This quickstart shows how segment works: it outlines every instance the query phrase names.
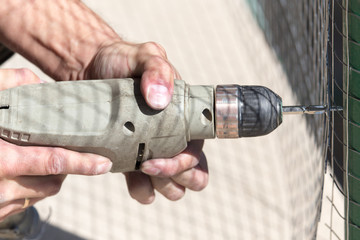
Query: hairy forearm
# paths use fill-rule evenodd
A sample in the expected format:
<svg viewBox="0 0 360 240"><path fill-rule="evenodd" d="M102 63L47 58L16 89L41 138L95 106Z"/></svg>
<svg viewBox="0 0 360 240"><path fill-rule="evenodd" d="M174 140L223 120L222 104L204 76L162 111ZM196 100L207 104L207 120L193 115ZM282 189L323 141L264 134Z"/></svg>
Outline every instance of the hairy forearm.
<svg viewBox="0 0 360 240"><path fill-rule="evenodd" d="M121 40L113 30L94 13L78 0L4 0L0 6L0 40L11 49L19 53L37 65L46 73L57 80L69 80L82 79L86 68L100 47L113 42Z"/></svg>

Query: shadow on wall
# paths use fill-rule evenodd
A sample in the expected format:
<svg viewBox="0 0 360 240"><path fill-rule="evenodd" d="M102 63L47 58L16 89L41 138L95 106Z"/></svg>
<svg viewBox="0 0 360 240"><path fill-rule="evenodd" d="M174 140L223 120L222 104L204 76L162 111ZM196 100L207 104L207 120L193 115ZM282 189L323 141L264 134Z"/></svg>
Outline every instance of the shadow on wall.
<svg viewBox="0 0 360 240"><path fill-rule="evenodd" d="M73 233L66 232L66 231L59 228L50 224L45 225L45 229L43 235L41 236L39 240L50 240L48 239L57 240L86 240L86 239L73 234Z"/></svg>

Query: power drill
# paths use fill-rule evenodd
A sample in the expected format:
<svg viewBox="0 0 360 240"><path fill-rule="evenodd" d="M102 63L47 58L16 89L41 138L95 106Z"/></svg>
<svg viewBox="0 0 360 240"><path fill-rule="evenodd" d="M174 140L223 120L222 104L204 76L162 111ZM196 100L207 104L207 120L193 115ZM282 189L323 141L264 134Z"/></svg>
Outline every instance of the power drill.
<svg viewBox="0 0 360 240"><path fill-rule="evenodd" d="M174 91L171 103L163 111L153 110L147 105L140 91L140 79L127 79L115 79L50 83L27 85L0 91L0 137L5 140L18 145L56 146L81 152L94 153L107 157L113 161L112 172L125 172L139 169L143 161L154 158L165 158L172 157L185 149L189 141L197 139L222 138L234 138L266 135L282 123L282 99L267 87L257 86L220 85L215 90L213 86L191 86L180 80L175 80Z"/></svg>
<svg viewBox="0 0 360 240"><path fill-rule="evenodd" d="M112 172L120 172L133 171L139 169L144 161L154 158L165 158L172 157L185 149L189 141L198 139L221 138L232 138L261 136L270 133L282 123L282 115L286 113L321 113L331 110L341 110L341 108L329 108L325 106L294 106L286 107L282 106L282 99L270 89L260 86L218 85L215 89L211 86L191 86L180 80L175 80L174 91L171 103L163 110L153 110L146 103L140 91L140 79L121 79L92 80L25 85L10 89L0 91L0 137L4 140L19 145L57 146L81 152L94 153L107 157L113 161ZM13 239L36 233L39 225L39 217L35 210L32 206L24 212L10 217L0 224L0 238Z"/></svg>

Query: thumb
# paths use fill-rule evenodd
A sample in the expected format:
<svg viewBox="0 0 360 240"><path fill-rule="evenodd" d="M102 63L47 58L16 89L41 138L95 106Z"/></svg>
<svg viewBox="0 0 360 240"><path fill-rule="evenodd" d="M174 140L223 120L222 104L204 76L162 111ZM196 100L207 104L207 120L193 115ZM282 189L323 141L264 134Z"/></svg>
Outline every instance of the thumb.
<svg viewBox="0 0 360 240"><path fill-rule="evenodd" d="M40 78L33 73L33 72L28 69L23 68L21 69L0 69L0 90L11 88L22 85L28 84L41 83L41 82Z"/></svg>

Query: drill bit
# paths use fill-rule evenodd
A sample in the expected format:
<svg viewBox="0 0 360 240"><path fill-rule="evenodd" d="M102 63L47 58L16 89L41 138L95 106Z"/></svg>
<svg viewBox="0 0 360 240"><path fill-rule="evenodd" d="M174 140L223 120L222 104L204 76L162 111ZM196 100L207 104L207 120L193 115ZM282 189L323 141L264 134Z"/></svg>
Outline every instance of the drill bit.
<svg viewBox="0 0 360 240"><path fill-rule="evenodd" d="M307 106L283 106L283 114L321 114L325 113L329 111L341 111L343 110L342 107L338 106L333 106L329 108L328 106L324 105L311 105Z"/></svg>

